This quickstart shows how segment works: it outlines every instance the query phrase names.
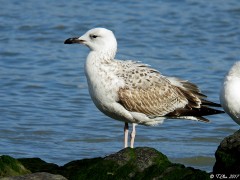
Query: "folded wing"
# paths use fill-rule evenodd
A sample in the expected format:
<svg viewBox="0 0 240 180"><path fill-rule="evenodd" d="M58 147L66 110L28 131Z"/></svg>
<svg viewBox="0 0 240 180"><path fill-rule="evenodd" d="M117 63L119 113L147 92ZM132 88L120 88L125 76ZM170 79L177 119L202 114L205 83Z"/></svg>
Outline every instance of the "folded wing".
<svg viewBox="0 0 240 180"><path fill-rule="evenodd" d="M131 68L128 67L128 72L124 72L124 74L117 74L125 80L125 86L119 89L118 96L119 94L119 102L123 107L129 111L142 113L146 115L151 118L158 117L181 118L187 119L191 117L197 117L198 120L209 121L201 116L203 116L220 113L223 113L223 111L216 110L209 107L209 106L213 106L220 107L220 105L209 101L205 100L206 96L201 93L197 86L187 81L183 80L173 77L167 77L163 76L157 71L151 68L146 65L133 62L129 61L129 63L132 63Z"/></svg>

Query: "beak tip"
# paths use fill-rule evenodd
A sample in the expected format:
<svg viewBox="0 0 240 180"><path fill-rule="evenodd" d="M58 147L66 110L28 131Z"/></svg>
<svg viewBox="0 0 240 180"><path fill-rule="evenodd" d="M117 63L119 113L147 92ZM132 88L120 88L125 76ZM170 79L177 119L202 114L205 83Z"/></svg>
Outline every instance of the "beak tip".
<svg viewBox="0 0 240 180"><path fill-rule="evenodd" d="M69 38L65 40L64 43L65 44L73 44L74 40L73 42L73 38Z"/></svg>
<svg viewBox="0 0 240 180"><path fill-rule="evenodd" d="M78 38L80 37L72 37L74 38L69 38L64 41L64 44L72 44L77 43L81 44L85 42L86 41Z"/></svg>

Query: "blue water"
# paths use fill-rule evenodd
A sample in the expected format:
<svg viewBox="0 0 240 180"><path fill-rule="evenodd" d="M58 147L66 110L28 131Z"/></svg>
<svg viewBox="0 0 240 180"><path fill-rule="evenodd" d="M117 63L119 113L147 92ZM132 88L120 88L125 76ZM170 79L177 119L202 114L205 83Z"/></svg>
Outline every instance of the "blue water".
<svg viewBox="0 0 240 180"><path fill-rule="evenodd" d="M202 1L192 0L181 0L161 1L153 0L141 2L121 0L117 2L110 1L76 0L66 1L62 0L50 1L10 0L1 2L0 23L0 154L6 154L17 158L24 157L39 157L46 161L62 165L72 160L103 156L119 151L123 146L123 123L110 119L98 111L90 99L84 74L83 68L88 49L82 46L63 44L64 40L73 36L79 36L94 27L105 27L114 31L118 41L118 51L117 58L138 60L151 65L165 75L178 77L192 81L198 85L211 101L219 102L218 97L221 82L225 74L234 62L240 59L240 0L206 0ZM153 127L137 126L137 134L135 146L150 146L164 153L173 161L205 170L211 171L215 160L214 154L219 144L224 137L233 133L240 128L225 114L209 116L210 124L189 121L171 120L159 126Z"/></svg>

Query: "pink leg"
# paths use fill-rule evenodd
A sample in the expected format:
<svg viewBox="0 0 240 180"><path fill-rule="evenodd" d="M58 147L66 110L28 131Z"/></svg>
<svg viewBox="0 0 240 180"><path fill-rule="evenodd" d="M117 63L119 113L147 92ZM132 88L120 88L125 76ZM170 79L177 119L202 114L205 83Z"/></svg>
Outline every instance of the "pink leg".
<svg viewBox="0 0 240 180"><path fill-rule="evenodd" d="M128 133L129 129L128 131L129 126L128 128L128 123L125 123L124 130L124 147L127 148L128 146Z"/></svg>
<svg viewBox="0 0 240 180"><path fill-rule="evenodd" d="M133 126L131 134L131 148L135 147L134 146L134 142L136 133L136 128L135 130L136 125L137 124L133 123Z"/></svg>

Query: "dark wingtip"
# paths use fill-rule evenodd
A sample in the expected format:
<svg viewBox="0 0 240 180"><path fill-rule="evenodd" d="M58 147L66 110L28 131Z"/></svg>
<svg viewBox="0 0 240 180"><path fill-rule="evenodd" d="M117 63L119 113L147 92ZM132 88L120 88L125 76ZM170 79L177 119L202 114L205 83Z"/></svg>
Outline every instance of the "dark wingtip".
<svg viewBox="0 0 240 180"><path fill-rule="evenodd" d="M170 113L166 115L172 117L182 117L180 116L188 117L186 116L193 117L197 117L200 121L204 121L207 122L207 119L202 117L203 116L205 116L217 114L225 113L224 111L216 109L211 108L204 106L199 107L201 108L184 109L177 109L172 112L170 112Z"/></svg>
<svg viewBox="0 0 240 180"><path fill-rule="evenodd" d="M202 99L202 104L204 105L216 107L222 107L221 104L215 103L204 99L203 101Z"/></svg>

